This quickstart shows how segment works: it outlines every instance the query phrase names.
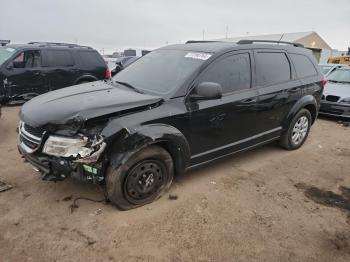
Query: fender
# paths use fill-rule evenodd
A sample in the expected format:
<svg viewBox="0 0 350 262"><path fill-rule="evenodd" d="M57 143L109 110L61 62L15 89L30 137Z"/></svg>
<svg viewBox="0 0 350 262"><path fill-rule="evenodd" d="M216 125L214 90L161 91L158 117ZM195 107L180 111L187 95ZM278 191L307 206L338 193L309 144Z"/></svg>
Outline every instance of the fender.
<svg viewBox="0 0 350 262"><path fill-rule="evenodd" d="M310 112L312 116L313 120L312 122L314 122L317 116L318 109L318 105L317 101L315 97L311 95L306 95L299 99L297 103L293 106L284 120L282 124L283 129L285 130L287 129L289 124L296 114L303 108L307 108L312 112Z"/></svg>
<svg viewBox="0 0 350 262"><path fill-rule="evenodd" d="M110 143L106 151L110 158L110 165L115 168L123 164L136 152L152 144L156 144L167 150L173 158L175 171L175 175L179 175L183 174L189 165L190 161L190 148L186 138L179 130L172 126L164 124L152 124L148 125L140 126L131 130L126 128L124 128L120 131L118 133Z"/></svg>
<svg viewBox="0 0 350 262"><path fill-rule="evenodd" d="M87 80L91 82L94 81L98 81L98 80L95 76L88 74L86 74L81 76L77 79L76 80L73 85L77 85L80 81L85 80Z"/></svg>

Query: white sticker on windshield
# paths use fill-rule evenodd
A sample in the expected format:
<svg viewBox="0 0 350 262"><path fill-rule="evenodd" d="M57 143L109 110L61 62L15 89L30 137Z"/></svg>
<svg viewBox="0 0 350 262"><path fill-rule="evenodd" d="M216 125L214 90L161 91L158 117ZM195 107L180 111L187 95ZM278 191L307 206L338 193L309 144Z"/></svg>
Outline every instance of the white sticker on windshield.
<svg viewBox="0 0 350 262"><path fill-rule="evenodd" d="M16 49L10 48L9 47L5 49L8 50L6 51L12 52Z"/></svg>
<svg viewBox="0 0 350 262"><path fill-rule="evenodd" d="M186 54L185 57L188 58L203 60L205 60L209 59L212 55L207 53L194 52L190 52Z"/></svg>

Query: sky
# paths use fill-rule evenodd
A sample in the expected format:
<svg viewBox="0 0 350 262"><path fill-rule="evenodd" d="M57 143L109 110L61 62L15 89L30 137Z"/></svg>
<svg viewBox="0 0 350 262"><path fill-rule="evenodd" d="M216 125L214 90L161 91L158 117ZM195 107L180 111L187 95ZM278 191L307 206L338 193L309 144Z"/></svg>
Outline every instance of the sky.
<svg viewBox="0 0 350 262"><path fill-rule="evenodd" d="M153 49L168 44L183 43L187 40L192 39L213 39L238 36L281 33L315 31L334 49L345 50L350 46L350 0L203 0L54 0L0 0L0 39L9 39L15 43L34 41L69 42L93 46L101 52L110 53L116 50L122 51L126 48L134 48Z"/></svg>

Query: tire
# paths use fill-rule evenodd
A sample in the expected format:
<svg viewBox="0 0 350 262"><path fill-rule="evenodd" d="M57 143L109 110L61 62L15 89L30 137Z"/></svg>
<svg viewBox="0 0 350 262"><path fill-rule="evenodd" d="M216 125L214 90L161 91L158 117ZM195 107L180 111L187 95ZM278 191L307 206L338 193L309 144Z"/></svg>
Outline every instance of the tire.
<svg viewBox="0 0 350 262"><path fill-rule="evenodd" d="M280 145L286 149L289 150L294 150L299 148L303 145L307 138L308 137L312 121L311 113L306 109L305 108L300 110L292 120L289 125L286 134L283 135L280 140Z"/></svg>
<svg viewBox="0 0 350 262"><path fill-rule="evenodd" d="M168 190L172 182L174 172L173 161L169 153L161 147L153 145L143 149L135 153L123 164L115 168L111 166L107 169L106 182L107 195L110 201L121 210L126 210L138 207L150 203L159 198L162 194Z"/></svg>

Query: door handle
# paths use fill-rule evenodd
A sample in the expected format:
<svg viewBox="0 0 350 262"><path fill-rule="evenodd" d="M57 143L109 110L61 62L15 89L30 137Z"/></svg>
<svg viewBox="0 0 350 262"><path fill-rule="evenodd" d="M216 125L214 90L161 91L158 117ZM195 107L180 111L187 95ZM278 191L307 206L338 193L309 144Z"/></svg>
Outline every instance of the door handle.
<svg viewBox="0 0 350 262"><path fill-rule="evenodd" d="M257 98L249 98L247 99L241 100L240 102L245 104L256 103L257 102Z"/></svg>
<svg viewBox="0 0 350 262"><path fill-rule="evenodd" d="M298 92L299 90L299 88L293 88L289 90L289 92L294 93Z"/></svg>

